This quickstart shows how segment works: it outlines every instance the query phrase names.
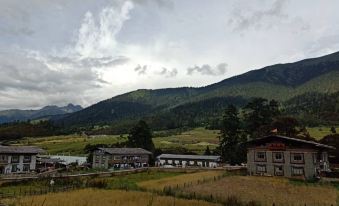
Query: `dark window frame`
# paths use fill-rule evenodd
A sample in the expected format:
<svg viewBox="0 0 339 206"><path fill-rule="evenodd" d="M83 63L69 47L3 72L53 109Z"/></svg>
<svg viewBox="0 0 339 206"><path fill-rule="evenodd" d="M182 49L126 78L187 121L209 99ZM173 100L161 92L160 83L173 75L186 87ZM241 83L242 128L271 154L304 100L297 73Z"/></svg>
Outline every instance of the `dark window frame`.
<svg viewBox="0 0 339 206"><path fill-rule="evenodd" d="M256 162L267 162L267 156L266 151L255 151L254 160ZM264 158L258 158L258 154L260 153L263 153L264 154Z"/></svg>
<svg viewBox="0 0 339 206"><path fill-rule="evenodd" d="M290 155L290 162L294 164L304 164L305 162L304 153L298 152L291 152ZM294 160L294 156L296 155L301 155L302 159L303 160L298 161L300 160Z"/></svg>
<svg viewBox="0 0 339 206"><path fill-rule="evenodd" d="M267 165L265 164L256 164L256 173L258 174L267 173ZM263 171L258 171L258 167L263 167L266 169Z"/></svg>
<svg viewBox="0 0 339 206"><path fill-rule="evenodd" d="M285 172L284 174L284 165L274 165L274 176L284 176ZM283 174L277 174L276 172L276 168L278 168L279 167L283 168L281 169L282 173Z"/></svg>
<svg viewBox="0 0 339 206"><path fill-rule="evenodd" d="M20 156L18 155L12 155L11 158L11 163L19 163L20 161ZM15 157L17 158L18 159L14 161L14 157Z"/></svg>
<svg viewBox="0 0 339 206"><path fill-rule="evenodd" d="M277 163L285 163L285 161L284 152L272 152L272 162ZM281 154L282 158L281 160L276 160L275 155L277 154Z"/></svg>
<svg viewBox="0 0 339 206"><path fill-rule="evenodd" d="M305 174L305 168L304 167L296 166L292 166L291 169L291 175L294 176L304 176ZM302 174L294 174L293 170L294 172L294 169L302 169Z"/></svg>
<svg viewBox="0 0 339 206"><path fill-rule="evenodd" d="M23 159L23 163L30 163L32 160L32 156L30 155L24 155ZM25 158L30 157L27 159Z"/></svg>

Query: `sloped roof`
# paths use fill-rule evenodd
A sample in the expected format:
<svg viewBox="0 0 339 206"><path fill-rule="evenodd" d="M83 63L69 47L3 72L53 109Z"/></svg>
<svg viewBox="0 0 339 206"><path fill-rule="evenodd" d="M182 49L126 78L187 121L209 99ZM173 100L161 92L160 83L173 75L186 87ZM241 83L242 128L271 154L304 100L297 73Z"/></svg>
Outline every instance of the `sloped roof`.
<svg viewBox="0 0 339 206"><path fill-rule="evenodd" d="M141 148L98 148L98 149L110 154L127 154L131 155L136 154L145 154L150 155L153 153L151 152Z"/></svg>
<svg viewBox="0 0 339 206"><path fill-rule="evenodd" d="M34 154L45 153L45 150L42 149L34 146L4 146L0 145L0 153L3 154Z"/></svg>
<svg viewBox="0 0 339 206"><path fill-rule="evenodd" d="M317 142L311 141L300 139L285 136L277 135L270 135L268 136L248 141L247 143L249 143L264 142L264 141L272 138L276 138L289 141L301 143L307 144L311 145L315 147L329 149L335 149L335 147L323 144Z"/></svg>
<svg viewBox="0 0 339 206"><path fill-rule="evenodd" d="M162 154L157 157L159 159L165 158L163 159L183 159L200 160L209 160L218 161L220 160L220 156L204 155L189 155L173 154Z"/></svg>

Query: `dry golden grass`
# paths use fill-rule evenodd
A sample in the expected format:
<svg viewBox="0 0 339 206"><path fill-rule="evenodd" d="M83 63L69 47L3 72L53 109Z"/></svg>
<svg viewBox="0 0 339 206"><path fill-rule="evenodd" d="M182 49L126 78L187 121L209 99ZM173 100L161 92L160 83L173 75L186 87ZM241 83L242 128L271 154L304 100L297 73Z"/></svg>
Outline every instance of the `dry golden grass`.
<svg viewBox="0 0 339 206"><path fill-rule="evenodd" d="M150 190L160 190L160 191L164 189L164 187L174 187L178 186L181 187L185 184L192 183L193 185L197 184L198 180L200 181L210 179L214 179L212 178L220 176L224 173L220 171L208 171L204 172L200 172L181 175L172 177L164 178L156 180L151 180L138 183L138 186L145 189Z"/></svg>
<svg viewBox="0 0 339 206"><path fill-rule="evenodd" d="M104 190L86 189L84 190L75 191L64 193L57 193L45 195L29 197L17 198L19 199L6 200L5 203L6 204L18 206L82 206L96 206L94 205L103 206L170 206L174 205L179 206L217 206L217 204L210 203L202 201L190 200L179 199L171 197L161 196L152 195L151 193L143 192L137 192L114 190Z"/></svg>
<svg viewBox="0 0 339 206"><path fill-rule="evenodd" d="M211 194L215 197L226 198L233 195L243 201L249 201L253 200L259 202L263 205L271 206L274 202L276 206L281 205L299 205L303 206L305 205L309 206L316 205L336 205L336 201L338 193L335 188L328 186L320 186L298 185L291 184L288 179L280 178L245 176L229 176L217 181L210 182L183 189L184 192L210 196Z"/></svg>

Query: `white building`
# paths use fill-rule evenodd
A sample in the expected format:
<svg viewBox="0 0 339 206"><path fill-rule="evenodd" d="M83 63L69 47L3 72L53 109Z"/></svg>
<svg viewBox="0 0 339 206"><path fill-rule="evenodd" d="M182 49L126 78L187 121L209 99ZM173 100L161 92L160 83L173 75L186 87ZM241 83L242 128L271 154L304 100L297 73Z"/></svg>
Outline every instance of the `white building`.
<svg viewBox="0 0 339 206"><path fill-rule="evenodd" d="M161 166L165 167L169 165L173 166L186 167L208 167L213 168L218 167L221 161L220 156L200 155L188 155L168 154L161 154L161 155L157 157L157 161L156 162L157 166Z"/></svg>
<svg viewBox="0 0 339 206"><path fill-rule="evenodd" d="M36 158L37 154L42 153L45 151L37 147L29 146L1 146L0 144L0 174L21 173L27 173L35 170L36 168Z"/></svg>

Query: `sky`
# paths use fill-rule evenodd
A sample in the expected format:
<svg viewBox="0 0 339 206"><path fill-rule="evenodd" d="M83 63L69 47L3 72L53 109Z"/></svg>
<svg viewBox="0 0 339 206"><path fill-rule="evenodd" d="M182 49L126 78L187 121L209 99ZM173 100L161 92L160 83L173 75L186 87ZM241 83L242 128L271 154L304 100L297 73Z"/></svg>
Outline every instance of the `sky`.
<svg viewBox="0 0 339 206"><path fill-rule="evenodd" d="M335 0L222 0L70 0L0 0L0 110L16 108L23 109L34 109L49 105L79 104L85 107L97 102L120 94L138 89L152 89L183 86L196 87L204 86L251 70L278 63L285 63L328 54L339 50L339 1Z"/></svg>

